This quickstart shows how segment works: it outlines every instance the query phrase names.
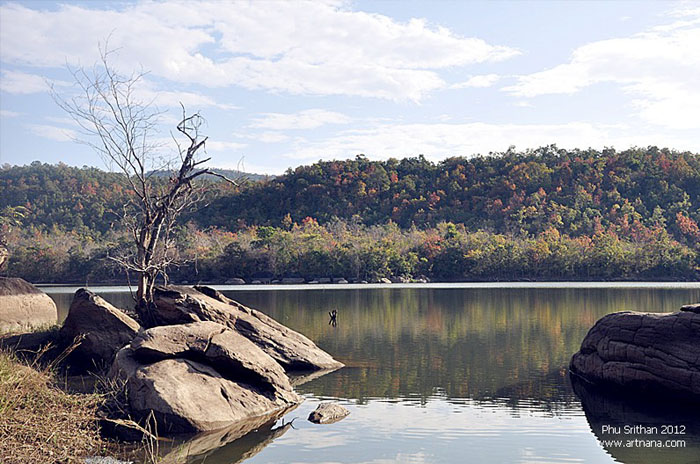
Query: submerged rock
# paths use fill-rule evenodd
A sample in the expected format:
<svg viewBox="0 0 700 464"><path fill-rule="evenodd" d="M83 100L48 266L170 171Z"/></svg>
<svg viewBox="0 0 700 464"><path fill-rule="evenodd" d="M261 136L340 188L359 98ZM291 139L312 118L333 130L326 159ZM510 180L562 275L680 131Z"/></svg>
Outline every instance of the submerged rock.
<svg viewBox="0 0 700 464"><path fill-rule="evenodd" d="M696 401L700 400L700 320L700 314L688 311L660 314L656 313L622 312L607 315L600 319L588 333L582 343L580 351L573 356L570 365L571 372L592 383L622 388L629 393L645 393L674 394Z"/></svg>
<svg viewBox="0 0 700 464"><path fill-rule="evenodd" d="M251 341L279 363L288 371L328 369L335 369L344 365L335 360L327 353L316 346L311 340L281 324L269 316L229 299L217 291L208 287L198 286L193 288L172 286L167 288L157 288L155 294L156 313L155 318L159 324L168 325L202 321L212 321L223 325L239 333Z"/></svg>
<svg viewBox="0 0 700 464"><path fill-rule="evenodd" d="M341 420L350 414L350 411L338 404L334 403L322 403L309 415L308 420L313 423L320 424L329 424L337 422Z"/></svg>
<svg viewBox="0 0 700 464"><path fill-rule="evenodd" d="M189 324L157 327L143 331L131 343L117 354L109 376L125 380L130 410L137 416L144 418L152 411L158 426L159 433L173 434L215 430L239 421L285 409L303 401L294 391L281 366L248 339L220 324L212 322L198 322Z"/></svg>
<svg viewBox="0 0 700 464"><path fill-rule="evenodd" d="M21 331L40 327L53 325L57 323L58 313L56 305L52 299L33 285L20 278L10 278L0 277L0 332Z"/></svg>
<svg viewBox="0 0 700 464"><path fill-rule="evenodd" d="M60 331L60 336L64 344L69 344L77 337L83 337L82 341L71 356L72 363L89 367L95 364L105 364L109 366L117 352L131 341L136 335L140 329L140 324L120 310L87 289L79 289L75 294L66 319Z"/></svg>

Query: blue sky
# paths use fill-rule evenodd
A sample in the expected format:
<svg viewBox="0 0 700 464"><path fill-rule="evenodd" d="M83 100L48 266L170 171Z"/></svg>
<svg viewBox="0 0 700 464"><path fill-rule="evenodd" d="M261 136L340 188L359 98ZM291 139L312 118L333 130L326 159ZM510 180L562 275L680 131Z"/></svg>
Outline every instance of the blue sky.
<svg viewBox="0 0 700 464"><path fill-rule="evenodd" d="M166 141L178 115L180 101L206 118L207 151L213 166L234 168L242 161L246 171L273 174L321 159L343 159L363 153L373 160L423 154L433 160L506 150L511 144L522 150L553 143L570 149L657 145L700 153L700 2L352 1L260 1L248 2L60 2L0 2L0 163L25 164L34 161L105 167L103 161L87 147L75 142L79 129L56 105L46 90L49 82L66 98L76 92L65 64L90 66L98 59L98 45L110 36L109 46L118 50L110 63L126 74L140 67L149 71L139 92L165 112L157 138Z"/></svg>

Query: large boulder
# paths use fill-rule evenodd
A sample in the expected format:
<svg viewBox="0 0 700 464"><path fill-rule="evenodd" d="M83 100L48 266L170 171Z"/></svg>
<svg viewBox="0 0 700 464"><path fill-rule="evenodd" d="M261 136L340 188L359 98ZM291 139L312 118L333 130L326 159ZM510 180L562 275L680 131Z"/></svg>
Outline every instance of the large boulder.
<svg viewBox="0 0 700 464"><path fill-rule="evenodd" d="M141 332L131 343L117 354L109 375L126 383L127 395L131 412L138 418L144 418L153 412L160 433L174 434L215 430L243 420L286 409L302 401L292 388L281 366L249 340L224 326L213 322L197 322L188 324L156 327Z"/></svg>
<svg viewBox="0 0 700 464"><path fill-rule="evenodd" d="M0 332L19 331L57 324L58 314L57 307L51 298L31 284L19 278L10 278L0 277Z"/></svg>
<svg viewBox="0 0 700 464"><path fill-rule="evenodd" d="M88 367L103 365L109 366L117 352L131 341L140 330L140 326L137 322L122 311L87 289L79 289L75 294L66 319L60 331L60 337L64 344L69 344L78 337L83 339L71 356L72 363Z"/></svg>
<svg viewBox="0 0 700 464"><path fill-rule="evenodd" d="M185 358L205 363L213 366L226 377L249 382L264 391L291 391L291 384L282 367L253 343L238 333L214 322L207 321L183 325L156 327L142 333L133 340L130 347L136 358L146 361L155 362L171 358Z"/></svg>
<svg viewBox="0 0 700 464"><path fill-rule="evenodd" d="M582 343L580 351L573 356L570 366L571 372L594 384L618 387L628 392L671 394L700 401L700 314L688 311L674 313L660 313L622 312L610 314L600 319L590 330Z"/></svg>
<svg viewBox="0 0 700 464"><path fill-rule="evenodd" d="M167 325L201 321L213 321L234 330L254 343L284 367L288 371L303 370L336 369L344 365L335 360L327 353L316 346L311 340L281 324L269 316L227 298L219 292L208 287L198 286L193 288L172 286L165 288L157 288L155 292L156 313L155 318L159 324Z"/></svg>

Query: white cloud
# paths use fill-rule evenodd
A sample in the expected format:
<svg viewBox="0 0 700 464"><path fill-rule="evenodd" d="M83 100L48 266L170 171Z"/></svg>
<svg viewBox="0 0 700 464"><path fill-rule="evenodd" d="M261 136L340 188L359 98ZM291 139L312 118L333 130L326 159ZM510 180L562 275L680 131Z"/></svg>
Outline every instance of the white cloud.
<svg viewBox="0 0 700 464"><path fill-rule="evenodd" d="M3 70L0 79L0 89L1 91L13 94L28 94L44 92L48 91L50 89L45 80L42 76L16 71L11 71Z"/></svg>
<svg viewBox="0 0 700 464"><path fill-rule="evenodd" d="M206 95L200 93L181 90L166 90L158 89L158 87L154 82L146 80L142 80L137 90L137 97L146 102L153 102L156 106L163 107L180 108L180 104L184 105L187 109L196 111L197 109L205 107L213 107L226 110L231 110L240 109L237 106L218 102Z"/></svg>
<svg viewBox="0 0 700 464"><path fill-rule="evenodd" d="M300 140L286 156L293 159L308 161L323 159L342 159L362 153L373 159L398 158L422 154L436 162L449 156L466 156L506 150L512 144L519 149L536 148L554 143L563 148L579 148L612 146L621 149L637 146L653 145L674 147L680 149L700 150L697 139L693 141L671 137L663 131L656 133L649 131L638 131L623 125L607 125L578 122L559 124L490 124L478 122L459 124L387 124L365 129L343 131L327 139L316 141Z"/></svg>
<svg viewBox="0 0 700 464"><path fill-rule="evenodd" d="M247 146L247 144L237 142L209 140L207 140L206 145L206 150L209 151L219 152L224 151L239 151Z"/></svg>
<svg viewBox="0 0 700 464"><path fill-rule="evenodd" d="M0 110L0 117L7 118L13 118L21 116L23 114L18 112L6 110Z"/></svg>
<svg viewBox="0 0 700 464"><path fill-rule="evenodd" d="M685 10L674 15L683 15L686 19L654 28L648 31L625 38L610 39L587 44L575 50L569 62L543 71L519 77L517 83L502 90L520 97L533 97L549 94L572 94L599 83L615 83L634 98L634 107L638 109L641 117L654 124L679 129L700 128L700 88L697 84L700 80L700 10Z"/></svg>
<svg viewBox="0 0 700 464"><path fill-rule="evenodd" d="M314 129L329 124L346 124L351 122L351 118L341 113L320 109L309 109L294 113L265 113L260 117L256 118L250 125L250 127L277 130Z"/></svg>
<svg viewBox="0 0 700 464"><path fill-rule="evenodd" d="M264 143L279 143L288 141L290 137L282 133L276 132L264 132L257 134L251 135L251 139L252 138Z"/></svg>
<svg viewBox="0 0 700 464"><path fill-rule="evenodd" d="M488 74L486 75L479 75L473 76L466 81L452 85L451 87L456 89L465 88L485 88L493 86L500 78L500 76L496 74Z"/></svg>
<svg viewBox="0 0 700 464"><path fill-rule="evenodd" d="M31 124L26 126L34 135L51 140L59 142L73 142L77 137L77 132L73 130L56 126L39 124Z"/></svg>
<svg viewBox="0 0 700 464"><path fill-rule="evenodd" d="M109 47L120 48L119 56L114 57L116 67L130 71L137 62L157 76L181 83L195 83L212 87L240 86L249 89L259 89L296 94L347 95L418 101L431 91L447 86L437 71L443 69L506 59L520 53L513 48L489 44L478 38L462 37L443 27L432 26L420 18L401 23L383 15L353 11L343 4L313 1L210 3L206 2L144 2L107 9L103 7L91 9L85 5L61 5L54 11L35 9L13 3L3 5L0 17L0 41L3 45L3 59L11 63L38 66L61 67L67 60L72 63L93 63L97 57L96 45L112 30Z"/></svg>

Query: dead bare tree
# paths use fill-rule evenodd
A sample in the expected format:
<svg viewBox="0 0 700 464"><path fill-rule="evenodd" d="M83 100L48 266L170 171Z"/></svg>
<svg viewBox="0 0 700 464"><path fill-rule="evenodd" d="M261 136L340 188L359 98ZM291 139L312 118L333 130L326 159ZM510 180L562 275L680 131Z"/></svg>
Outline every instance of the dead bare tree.
<svg viewBox="0 0 700 464"><path fill-rule="evenodd" d="M235 182L203 166L211 158L201 158L207 138L199 134L205 119L198 113L188 115L183 105L180 121L175 128L185 142L179 142L173 134L172 138L177 149L167 155L155 137L160 113L152 102L145 102L138 98L138 86L145 74L141 71L124 77L108 64L111 52L100 48L101 60L91 68L70 68L79 94L65 97L52 88L52 95L57 103L81 128L81 136L75 141L88 145L98 153L111 169L120 171L129 198L119 215L133 241L133 249L123 254L109 257L129 273L135 273L137 277L136 309L145 325L152 323L153 294L156 281L160 276L167 282L167 269L178 259L172 236L177 217L184 211L198 203L202 197L202 188L194 182L199 176L210 175L220 177L229 182ZM169 173L169 179L166 183L162 177L163 172Z"/></svg>

